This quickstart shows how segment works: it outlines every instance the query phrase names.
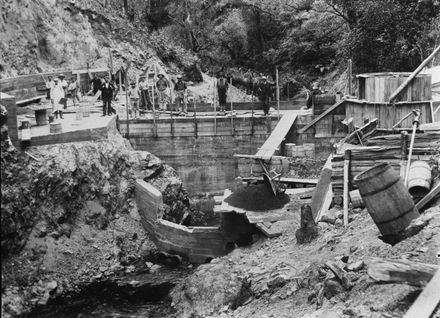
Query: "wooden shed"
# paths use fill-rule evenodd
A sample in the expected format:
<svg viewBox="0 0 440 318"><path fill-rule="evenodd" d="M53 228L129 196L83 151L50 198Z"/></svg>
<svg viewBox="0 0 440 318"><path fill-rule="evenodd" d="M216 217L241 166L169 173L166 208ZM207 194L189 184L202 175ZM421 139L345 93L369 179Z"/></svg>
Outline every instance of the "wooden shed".
<svg viewBox="0 0 440 318"><path fill-rule="evenodd" d="M359 99L368 101L369 102L388 102L391 95L412 73L366 73L357 75L359 91ZM419 74L413 79L397 98L396 101L405 101L409 102L428 101L432 99L431 76L430 74Z"/></svg>

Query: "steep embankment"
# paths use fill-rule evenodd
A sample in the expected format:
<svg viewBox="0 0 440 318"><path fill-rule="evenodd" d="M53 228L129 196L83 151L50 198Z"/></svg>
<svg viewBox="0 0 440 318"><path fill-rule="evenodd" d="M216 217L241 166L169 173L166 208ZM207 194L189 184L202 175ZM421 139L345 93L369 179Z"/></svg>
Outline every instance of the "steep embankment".
<svg viewBox="0 0 440 318"><path fill-rule="evenodd" d="M135 270L133 264L139 263L144 271L149 269L144 266L145 256L153 250L154 246L148 239L147 234L140 224L133 196L135 178L149 179L160 185L173 202L186 201L178 206L188 208L189 201L178 177L172 168L162 164L158 158L146 152L135 151L117 134L107 141L75 143L39 147L29 150L33 158L24 153L8 152L2 147L1 179L2 273L2 311L5 317L25 312L36 305L46 303L51 298L78 290L82 286Z"/></svg>

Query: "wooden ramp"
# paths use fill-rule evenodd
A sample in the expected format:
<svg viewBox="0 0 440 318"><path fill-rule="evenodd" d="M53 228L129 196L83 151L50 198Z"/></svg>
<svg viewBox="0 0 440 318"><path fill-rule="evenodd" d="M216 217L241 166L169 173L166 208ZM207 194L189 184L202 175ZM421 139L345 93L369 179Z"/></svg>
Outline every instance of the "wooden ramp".
<svg viewBox="0 0 440 318"><path fill-rule="evenodd" d="M285 114L281 119L269 137L259 150L256 155L257 158L265 160L270 160L271 158L279 148L279 147L282 142L297 118L297 114Z"/></svg>

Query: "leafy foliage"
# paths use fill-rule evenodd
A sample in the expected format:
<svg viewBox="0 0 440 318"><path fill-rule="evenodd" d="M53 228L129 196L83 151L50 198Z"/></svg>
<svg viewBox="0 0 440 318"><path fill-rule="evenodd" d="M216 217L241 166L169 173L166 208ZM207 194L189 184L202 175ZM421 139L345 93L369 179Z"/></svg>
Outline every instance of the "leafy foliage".
<svg viewBox="0 0 440 318"><path fill-rule="evenodd" d="M436 0L413 1L409 0L233 0L216 0L212 1L198 0L170 0L164 1L152 0L144 3L144 13L143 21L156 32L152 39L159 40L159 51L166 61L173 61L185 51L195 53L206 68L225 68L242 67L272 74L277 65L284 74L308 74L306 78L319 76L337 67L348 59L353 59L354 72L383 71L411 71L440 43L439 20L440 1ZM170 47L169 40L182 48ZM139 1L131 1L139 6Z"/></svg>

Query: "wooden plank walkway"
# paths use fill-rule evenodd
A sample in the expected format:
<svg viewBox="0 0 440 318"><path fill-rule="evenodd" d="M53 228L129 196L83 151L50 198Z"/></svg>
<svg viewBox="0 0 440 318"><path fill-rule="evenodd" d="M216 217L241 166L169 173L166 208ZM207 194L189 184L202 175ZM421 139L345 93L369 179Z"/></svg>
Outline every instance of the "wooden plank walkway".
<svg viewBox="0 0 440 318"><path fill-rule="evenodd" d="M270 160L277 150L294 123L297 117L297 113L288 113L283 115L281 119L278 123L274 130L266 141L259 150L256 155L259 158L266 160Z"/></svg>

